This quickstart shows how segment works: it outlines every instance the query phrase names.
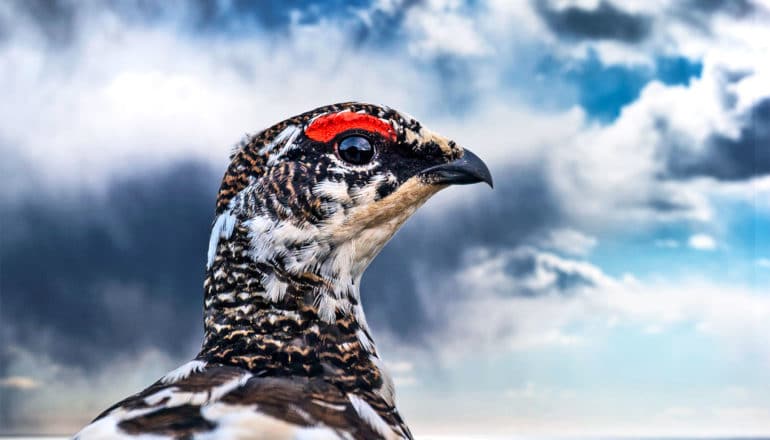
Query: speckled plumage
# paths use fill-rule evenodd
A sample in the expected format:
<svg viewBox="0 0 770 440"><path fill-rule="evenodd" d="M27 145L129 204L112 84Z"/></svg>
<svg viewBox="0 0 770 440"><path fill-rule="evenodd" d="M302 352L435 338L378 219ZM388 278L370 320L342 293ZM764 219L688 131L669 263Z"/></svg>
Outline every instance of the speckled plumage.
<svg viewBox="0 0 770 440"><path fill-rule="evenodd" d="M433 194L450 183L492 182L485 167L471 176L459 167L466 180L457 177L458 162L478 159L450 141L429 131L412 118L386 107L358 103L343 103L320 108L285 120L248 139L235 150L218 194L204 286L205 340L196 360L166 375L149 388L111 407L75 437L84 440L96 438L132 438L143 435L177 439L198 438L288 438L407 439L412 435L395 407L394 387L376 350L360 301L359 282L366 267L406 219ZM355 165L344 161L338 151L339 140L352 135L367 137L376 151L370 163Z"/></svg>

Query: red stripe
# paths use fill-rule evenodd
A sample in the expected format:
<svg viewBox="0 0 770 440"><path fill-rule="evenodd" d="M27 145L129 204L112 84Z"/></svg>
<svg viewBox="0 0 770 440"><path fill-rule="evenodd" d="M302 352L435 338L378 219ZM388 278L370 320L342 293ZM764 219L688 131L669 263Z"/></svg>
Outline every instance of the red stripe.
<svg viewBox="0 0 770 440"><path fill-rule="evenodd" d="M396 139L396 134L392 126L388 123L379 118L366 114L355 113L348 111L324 115L317 118L306 128L305 135L314 140L322 142L329 142L340 133L352 129L358 129L379 134L386 139L393 141Z"/></svg>

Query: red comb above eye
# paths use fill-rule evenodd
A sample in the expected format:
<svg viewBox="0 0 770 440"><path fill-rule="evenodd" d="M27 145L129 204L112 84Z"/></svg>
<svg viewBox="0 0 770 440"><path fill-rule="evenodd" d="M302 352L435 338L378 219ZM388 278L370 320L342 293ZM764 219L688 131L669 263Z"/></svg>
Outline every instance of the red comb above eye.
<svg viewBox="0 0 770 440"><path fill-rule="evenodd" d="M320 116L312 121L305 131L305 135L314 140L322 142L329 142L340 133L353 129L358 129L379 134L386 139L393 141L396 139L396 134L392 126L388 123L377 117L366 114L355 113L347 111Z"/></svg>

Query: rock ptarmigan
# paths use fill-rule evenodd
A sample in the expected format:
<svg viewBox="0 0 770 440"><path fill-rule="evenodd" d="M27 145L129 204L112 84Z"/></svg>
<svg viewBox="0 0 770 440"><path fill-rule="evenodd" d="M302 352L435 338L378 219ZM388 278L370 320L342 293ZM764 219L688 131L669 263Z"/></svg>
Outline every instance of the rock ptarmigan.
<svg viewBox="0 0 770 440"><path fill-rule="evenodd" d="M395 406L393 385L378 354L361 306L359 286L363 271L403 223L432 195L451 184L493 183L488 168L476 155L426 128L410 116L386 107L360 103L342 103L319 108L280 122L243 142L233 153L218 194L215 219L210 239L205 280L205 336L200 353L191 361L161 378L148 388L112 406L74 437L80 439L406 439L413 437Z"/></svg>

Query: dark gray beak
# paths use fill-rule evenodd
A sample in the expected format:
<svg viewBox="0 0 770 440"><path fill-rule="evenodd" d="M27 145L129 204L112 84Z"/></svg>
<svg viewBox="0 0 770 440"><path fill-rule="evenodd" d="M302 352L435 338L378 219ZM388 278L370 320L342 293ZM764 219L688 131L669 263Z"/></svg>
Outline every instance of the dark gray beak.
<svg viewBox="0 0 770 440"><path fill-rule="evenodd" d="M427 182L435 184L471 184L481 182L485 182L491 187L493 187L493 180L490 172L486 164L476 155L467 149L464 149L464 153L462 157L454 161L444 164L434 166L422 171L421 174Z"/></svg>

